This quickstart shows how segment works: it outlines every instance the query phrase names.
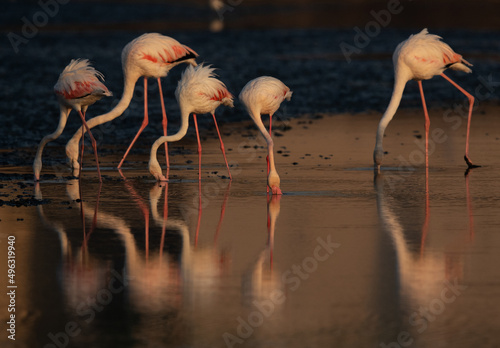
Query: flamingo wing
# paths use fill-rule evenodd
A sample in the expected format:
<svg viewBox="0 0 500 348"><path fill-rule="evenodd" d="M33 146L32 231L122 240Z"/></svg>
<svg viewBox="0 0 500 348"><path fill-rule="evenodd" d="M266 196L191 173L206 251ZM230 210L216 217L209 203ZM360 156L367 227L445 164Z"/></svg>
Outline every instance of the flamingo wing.
<svg viewBox="0 0 500 348"><path fill-rule="evenodd" d="M100 81L105 79L104 78L103 74L92 67L87 59L77 59L71 61L69 65L62 72L54 88L55 93L62 96L67 99L71 99L82 98L89 95L110 96L111 94L106 86Z"/></svg>
<svg viewBox="0 0 500 348"><path fill-rule="evenodd" d="M198 55L194 50L187 46L180 43L176 40L170 37L155 33L150 33L140 36L127 45L138 54L138 58L146 60L155 63L170 64L198 57Z"/></svg>
<svg viewBox="0 0 500 348"><path fill-rule="evenodd" d="M82 82L78 81L74 83L74 88L70 89L56 90L55 93L61 95L66 99L74 99L83 98L90 95L94 95L103 97L104 96L110 96L111 94L105 85L98 81L84 81Z"/></svg>
<svg viewBox="0 0 500 348"><path fill-rule="evenodd" d="M471 66L471 64L462 58L462 56L454 51L449 45L442 41L440 36L428 33L427 29L423 29L419 34L412 35L398 46L394 54L395 59L400 56L404 59L407 65L412 69L415 78L420 79L428 79L435 75L441 74L443 70L449 68L466 72L472 72L467 66Z"/></svg>

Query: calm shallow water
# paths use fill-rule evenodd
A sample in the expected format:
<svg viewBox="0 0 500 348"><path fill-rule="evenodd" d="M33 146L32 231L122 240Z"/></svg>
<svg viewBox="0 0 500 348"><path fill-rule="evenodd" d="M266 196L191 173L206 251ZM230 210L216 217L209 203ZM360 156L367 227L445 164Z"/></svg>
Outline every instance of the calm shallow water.
<svg viewBox="0 0 500 348"><path fill-rule="evenodd" d="M197 154L173 155L172 182L162 186L153 182L144 169L145 156L133 156L124 181L116 170L105 170L107 177L100 189L95 179L95 168L87 168L80 188L77 180L59 179L44 181L34 188L29 181L3 181L2 191L10 197L34 191L38 198L49 199L50 203L32 207L1 207L0 212L2 256L7 235L16 235L17 327L15 346L2 334L2 347L50 347L53 340L69 347L379 347L497 347L500 341L497 334L500 288L498 264L500 260L498 156L489 156L497 148L477 135L499 119L493 115L475 122L474 160L488 166L472 170L465 179L460 155L464 134L447 130L450 140L435 147L428 174L421 165L403 170L393 158L413 152L412 133L422 122L420 113L411 113L395 119L386 141L388 167L377 177L368 166L376 116L340 116L316 121L301 131L300 120L290 123L293 129L277 139L278 147L287 143L289 157L277 156L284 197L270 200L265 196L265 157L247 162L248 153L233 151L231 159L237 163L232 184L218 176L225 173L216 138L207 140L203 160L204 179L199 187L197 180ZM239 135L226 138L226 147L233 148L249 139ZM337 150L332 161L317 156L328 153L322 142ZM116 166L116 157L102 156L103 168ZM357 147L343 153L339 144L359 142ZM341 130L333 140L329 131L335 124ZM7 297L1 296L0 308L7 308ZM9 170L30 173L29 166ZM6 310L1 311L2 321L7 321ZM255 154L265 156L265 150L257 149ZM4 262L0 274L7 274ZM493 140L498 132L490 130ZM316 134L312 142L307 134ZM54 171L49 165L44 173ZM358 128L352 133L348 125Z"/></svg>

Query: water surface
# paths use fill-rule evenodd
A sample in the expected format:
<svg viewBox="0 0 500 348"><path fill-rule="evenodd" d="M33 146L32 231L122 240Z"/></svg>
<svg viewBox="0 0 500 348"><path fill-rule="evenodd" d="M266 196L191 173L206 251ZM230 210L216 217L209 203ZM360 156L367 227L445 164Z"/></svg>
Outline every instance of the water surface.
<svg viewBox="0 0 500 348"><path fill-rule="evenodd" d="M63 148L55 145L52 152L61 154L49 160L41 183L35 186L29 179L30 166L3 168L2 190L4 203L33 195L46 204L16 207L5 204L0 208L1 254L6 255L7 236L16 236L16 344L1 336L2 347L53 347L54 340L67 347L385 347L444 347L499 346L497 317L500 292L498 262L500 246L498 208L498 132L490 126L499 121L495 113L485 108L485 117L476 119L471 145L471 158L485 167L472 170L465 178L462 155L465 129L454 130L436 116L431 126L443 128L450 138L432 151L428 172L420 163L404 164L400 159L416 157L420 140L413 131L421 131L421 110L403 112L390 124L385 143L387 167L377 176L369 166L377 118L372 115L351 115L290 121L291 130L276 138L277 164L285 194L280 198L265 197L265 149L253 128L224 137L234 176L232 183L221 177L227 173L214 136L204 141L202 183L198 184L196 144L188 140L182 143L186 151L179 154L172 145L171 183L158 185L146 171L147 156L135 153L121 174L113 169L120 157L102 154L105 179L102 185L97 182L90 152L81 183L55 164L62 160ZM0 308L7 308L9 298L1 296ZM0 272L4 284L6 269L4 261ZM7 311L1 310L2 323L7 321Z"/></svg>

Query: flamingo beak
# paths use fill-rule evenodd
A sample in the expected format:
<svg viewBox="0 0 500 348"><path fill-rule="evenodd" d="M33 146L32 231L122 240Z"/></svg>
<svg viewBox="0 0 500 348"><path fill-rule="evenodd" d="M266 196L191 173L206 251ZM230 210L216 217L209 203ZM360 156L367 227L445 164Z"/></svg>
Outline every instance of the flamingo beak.
<svg viewBox="0 0 500 348"><path fill-rule="evenodd" d="M272 189L272 194L275 195L282 195L282 192L278 186L273 186Z"/></svg>

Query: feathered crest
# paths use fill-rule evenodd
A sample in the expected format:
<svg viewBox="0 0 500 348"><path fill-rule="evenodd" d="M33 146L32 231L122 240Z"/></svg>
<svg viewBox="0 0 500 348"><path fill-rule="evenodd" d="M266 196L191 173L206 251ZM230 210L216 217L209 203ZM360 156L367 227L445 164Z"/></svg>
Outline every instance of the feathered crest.
<svg viewBox="0 0 500 348"><path fill-rule="evenodd" d="M70 93L78 88L82 84L93 84L97 83L101 85L101 81L104 81L104 75L93 67L90 64L89 59L73 59L65 68L60 75L54 89L57 93L64 94Z"/></svg>
<svg viewBox="0 0 500 348"><path fill-rule="evenodd" d="M233 107L233 96L227 89L226 85L221 81L217 79L217 76L214 71L217 70L210 65L205 66L203 63L196 67L188 66L182 74L175 93L179 101L180 95L183 91L191 91L195 90L205 95L210 99L220 101L225 105Z"/></svg>
<svg viewBox="0 0 500 348"><path fill-rule="evenodd" d="M412 35L404 42L399 45L395 53L403 50L407 47L412 47L415 51L415 47L420 47L421 55L424 56L424 52L430 53L436 57L441 56L443 57L443 63L446 67L450 67L453 69L461 70L469 73L472 71L466 66L471 66L473 65L461 57L461 55L456 53L449 45L442 41L442 37L428 32L427 28L424 28L420 33ZM462 64L454 65L461 62Z"/></svg>

